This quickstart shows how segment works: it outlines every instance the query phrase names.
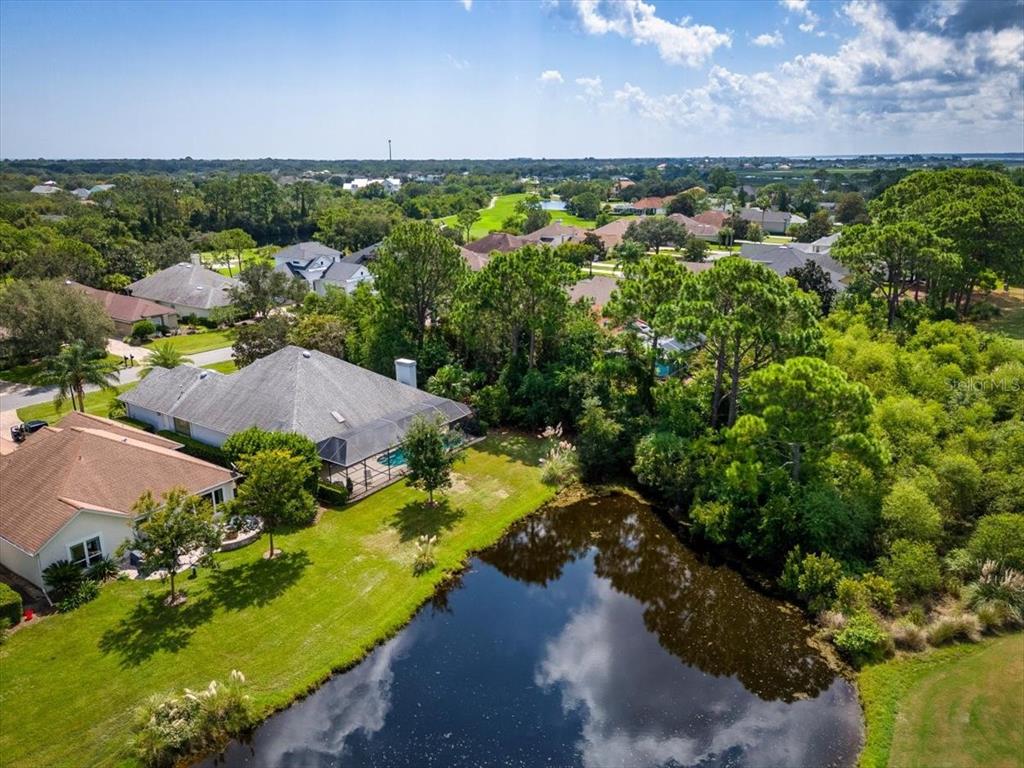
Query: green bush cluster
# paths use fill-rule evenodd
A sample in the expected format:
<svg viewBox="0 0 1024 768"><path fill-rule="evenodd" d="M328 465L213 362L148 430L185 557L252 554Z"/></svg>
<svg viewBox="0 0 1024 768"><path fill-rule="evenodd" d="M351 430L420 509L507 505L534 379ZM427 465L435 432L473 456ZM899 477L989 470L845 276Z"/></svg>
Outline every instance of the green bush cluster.
<svg viewBox="0 0 1024 768"><path fill-rule="evenodd" d="M850 618L845 627L836 634L834 641L838 649L856 666L879 661L891 653L893 641L887 631L868 613L859 613Z"/></svg>
<svg viewBox="0 0 1024 768"><path fill-rule="evenodd" d="M349 496L349 491L345 486L324 482L320 482L317 491L317 497L319 501L331 506L342 507L347 503Z"/></svg>
<svg viewBox="0 0 1024 768"><path fill-rule="evenodd" d="M245 732L253 723L253 710L249 696L245 692L245 679L238 671L232 671L226 684L213 680L205 690L197 691L184 690L181 695L155 695L136 712L135 730L130 746L141 761L152 768L166 768L187 762L189 758L199 757L223 747L228 740Z"/></svg>
<svg viewBox="0 0 1024 768"><path fill-rule="evenodd" d="M0 621L5 620L12 626L17 625L21 620L23 612L23 602L20 594L6 583L0 582Z"/></svg>
<svg viewBox="0 0 1024 768"><path fill-rule="evenodd" d="M182 444L182 452L193 457L227 468L231 468L231 461L222 449L202 443L186 435L161 429L157 434L168 439Z"/></svg>

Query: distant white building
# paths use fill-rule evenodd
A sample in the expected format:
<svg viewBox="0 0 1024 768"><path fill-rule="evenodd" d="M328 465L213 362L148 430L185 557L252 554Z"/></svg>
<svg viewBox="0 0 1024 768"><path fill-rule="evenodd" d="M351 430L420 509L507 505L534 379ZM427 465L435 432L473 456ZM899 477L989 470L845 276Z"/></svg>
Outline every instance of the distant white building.
<svg viewBox="0 0 1024 768"><path fill-rule="evenodd" d="M35 194L50 195L62 191L55 181L50 180L38 185L34 186L30 191Z"/></svg>
<svg viewBox="0 0 1024 768"><path fill-rule="evenodd" d="M349 182L343 184L343 189L351 192L355 192L375 184L381 185L387 194L393 194L400 190L402 183L400 179L395 177L379 178L372 178L358 177Z"/></svg>

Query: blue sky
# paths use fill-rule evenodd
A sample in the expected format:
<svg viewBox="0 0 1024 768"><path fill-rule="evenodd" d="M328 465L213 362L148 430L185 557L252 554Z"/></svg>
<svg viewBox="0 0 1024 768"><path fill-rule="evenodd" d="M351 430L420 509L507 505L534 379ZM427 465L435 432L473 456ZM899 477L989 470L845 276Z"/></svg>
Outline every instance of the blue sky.
<svg viewBox="0 0 1024 768"><path fill-rule="evenodd" d="M579 0L504 2L270 3L49 3L1 1L0 6L0 157L252 157L353 158L386 156L386 138L392 138L396 157L541 157L1024 151L1024 5L1021 0L912 2L793 0L678 2Z"/></svg>

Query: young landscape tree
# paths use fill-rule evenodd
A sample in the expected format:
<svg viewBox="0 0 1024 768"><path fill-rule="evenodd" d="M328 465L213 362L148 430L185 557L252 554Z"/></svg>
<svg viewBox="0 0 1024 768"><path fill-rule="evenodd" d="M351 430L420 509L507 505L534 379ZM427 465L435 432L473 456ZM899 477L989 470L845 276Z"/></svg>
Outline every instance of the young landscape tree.
<svg viewBox="0 0 1024 768"><path fill-rule="evenodd" d="M89 385L97 386L105 390L113 389L117 375L112 365L106 361L104 349L89 349L82 341L75 341L61 349L57 355L47 359L45 368L36 379L38 384L57 386L54 402L58 410L67 399L71 399L73 409L85 411L84 399L85 387Z"/></svg>
<svg viewBox="0 0 1024 768"><path fill-rule="evenodd" d="M470 233L473 226L480 218L480 214L477 210L470 208L465 208L456 215L456 220L463 235L464 241L470 241Z"/></svg>
<svg viewBox="0 0 1024 768"><path fill-rule="evenodd" d="M448 448L443 430L440 423L420 417L414 420L406 434L402 447L409 470L407 476L410 484L427 492L429 505L434 506L434 492L451 486L452 480L451 476L453 467L460 455Z"/></svg>
<svg viewBox="0 0 1024 768"><path fill-rule="evenodd" d="M239 276L240 284L229 289L232 302L240 311L249 316L264 317L274 308L283 304L300 302L309 289L304 280L275 270L272 264L257 261L244 269Z"/></svg>
<svg viewBox="0 0 1024 768"><path fill-rule="evenodd" d="M641 243L648 249L654 249L656 253L660 251L660 248L669 245L680 245L685 242L687 234L685 228L675 220L666 217L648 216L631 223L624 234L624 239Z"/></svg>
<svg viewBox="0 0 1024 768"><path fill-rule="evenodd" d="M202 553L196 564L203 564L221 544L220 528L212 521L213 511L208 501L191 495L183 488L174 488L164 494L158 502L148 490L132 507L138 521L135 526L135 538L122 547L141 551L149 568L168 572L170 584L169 605L179 603L175 585L176 573L184 558L195 552Z"/></svg>
<svg viewBox="0 0 1024 768"><path fill-rule="evenodd" d="M215 232L211 239L211 244L215 250L229 254L226 260L229 273L231 276L231 253L235 256L239 274L243 271L242 252L256 247L256 241L244 230L236 228Z"/></svg>
<svg viewBox="0 0 1024 768"><path fill-rule="evenodd" d="M316 515L316 501L306 486L309 476L307 463L304 458L283 449L271 449L244 456L238 461L238 467L245 477L238 489L236 497L230 504L230 517L237 518L251 516L260 520L264 531L269 535L269 558L275 557L274 534L287 527L309 524Z"/></svg>

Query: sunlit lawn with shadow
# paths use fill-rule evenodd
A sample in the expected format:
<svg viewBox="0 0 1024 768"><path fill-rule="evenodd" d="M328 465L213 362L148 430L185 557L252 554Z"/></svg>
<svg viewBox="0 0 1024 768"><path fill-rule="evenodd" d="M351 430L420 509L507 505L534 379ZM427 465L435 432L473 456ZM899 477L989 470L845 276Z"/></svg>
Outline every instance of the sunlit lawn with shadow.
<svg viewBox="0 0 1024 768"><path fill-rule="evenodd" d="M497 435L468 450L466 460L457 464L454 487L431 508L424 493L398 483L344 509L326 511L316 526L274 537L283 555L265 561L266 537L243 549L218 556L218 570L201 570L194 581L182 573L177 585L189 595L185 604L171 608L162 603L169 587L162 582L116 582L104 586L98 599L72 613L49 618L14 634L0 649L0 753L4 766L116 765L124 763L133 710L151 694L204 686L212 679L225 679L233 668L241 670L249 681L255 702L263 712L281 706L320 681L333 669L353 663L368 649L403 625L430 595L445 571L459 567L468 552L492 544L510 523L542 505L554 492L540 481L540 445L532 438ZM437 534L436 567L421 577L413 574L417 535Z"/></svg>

